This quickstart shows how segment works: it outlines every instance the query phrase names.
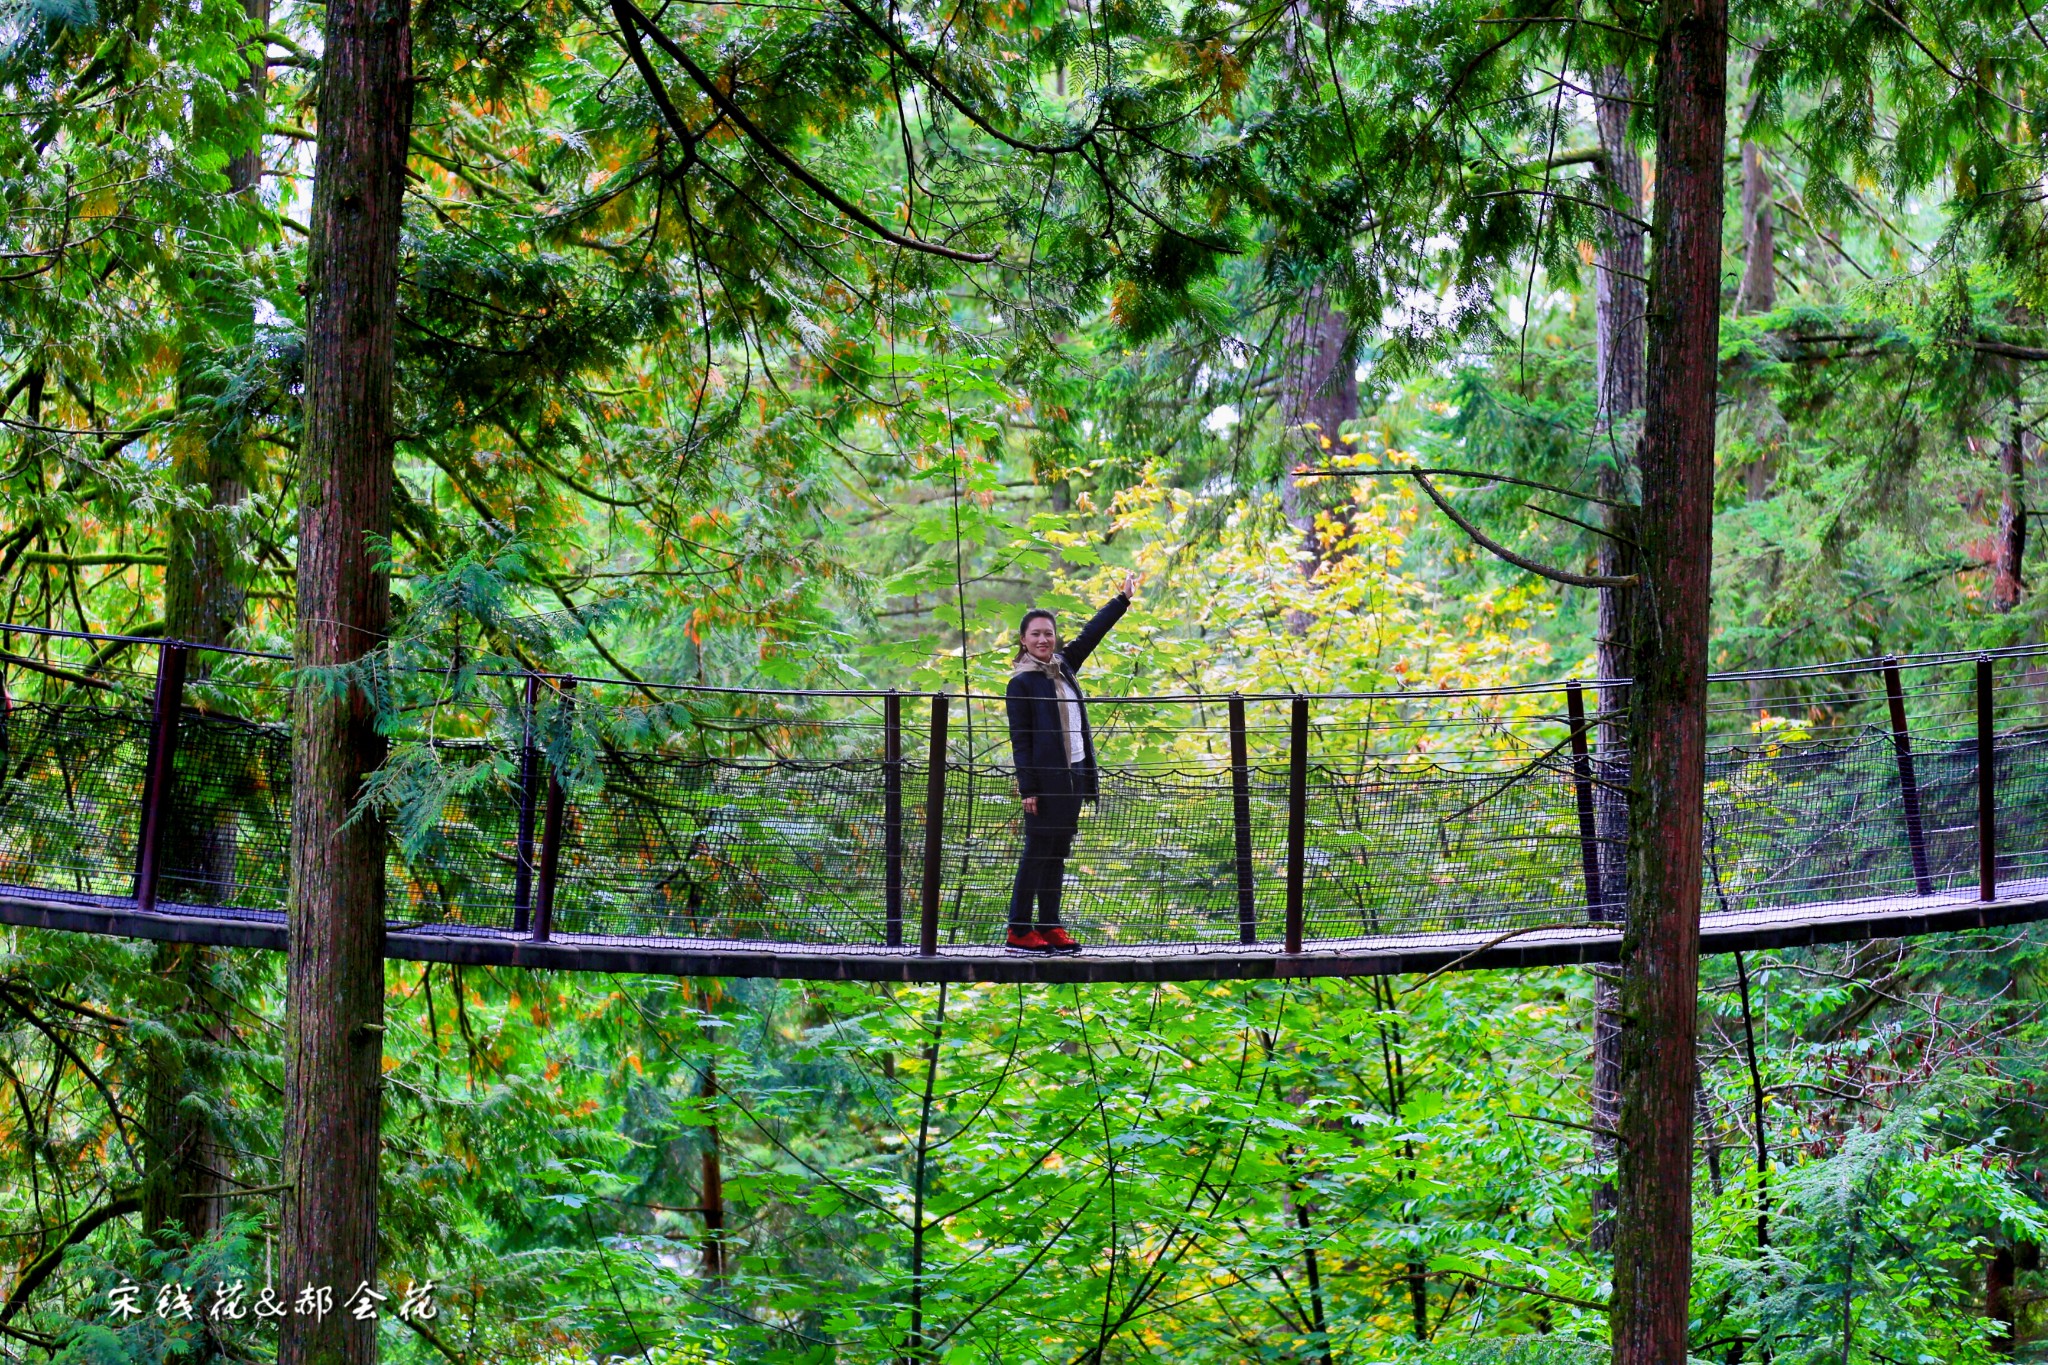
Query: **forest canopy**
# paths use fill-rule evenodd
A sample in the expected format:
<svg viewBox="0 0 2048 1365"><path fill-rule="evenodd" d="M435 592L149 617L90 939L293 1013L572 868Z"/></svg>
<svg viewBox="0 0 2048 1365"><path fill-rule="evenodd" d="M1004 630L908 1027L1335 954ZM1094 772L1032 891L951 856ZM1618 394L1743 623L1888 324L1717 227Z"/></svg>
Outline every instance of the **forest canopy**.
<svg viewBox="0 0 2048 1365"><path fill-rule="evenodd" d="M248 652L195 655L192 706L226 716L234 689L293 691L296 793L328 753L333 884L293 864L294 955L0 928L0 1360L365 1361L1633 1361L1655 1359L1616 1329L1643 1295L1633 1081L1656 1067L1615 1040L1639 965L1337 979L1066 986L801 983L382 961L385 846L412 854L471 793L517 777L442 740L506 672L711 687L690 718L741 725L756 691L855 688L955 695L967 725L998 726L1027 606L1075 626L1136 573L1135 604L1089 667L1095 694L1413 694L1589 679L1600 764L1624 745L1611 697L1657 672L1675 565L1697 571L1699 669L1752 672L1716 737L1758 751L1840 735L1875 712L1867 659L2039 647L2048 605L2027 552L2048 406L2044 197L2048 16L2019 0L1555 6L1546 0L647 3L579 0L0 0L0 732L58 704L147 707L162 640ZM1694 1357L1721 1361L1994 1361L2044 1349L2043 935L2031 927L1699 958L1686 1039L1662 1074L1679 1096L1688 1292L1659 1301ZM369 1096L347 1265L390 1300L370 1327L300 1339L252 1305L305 1266L325 1094ZM549 759L591 782L609 735L591 705ZM1662 510L1691 468L1705 540L1687 561ZM2037 659L2013 675L2038 730L2048 682ZM1611 886L1634 833L1601 804ZM1672 419L1689 354L1698 429ZM334 1027L307 1011L337 961ZM323 966L308 923L341 925Z"/></svg>

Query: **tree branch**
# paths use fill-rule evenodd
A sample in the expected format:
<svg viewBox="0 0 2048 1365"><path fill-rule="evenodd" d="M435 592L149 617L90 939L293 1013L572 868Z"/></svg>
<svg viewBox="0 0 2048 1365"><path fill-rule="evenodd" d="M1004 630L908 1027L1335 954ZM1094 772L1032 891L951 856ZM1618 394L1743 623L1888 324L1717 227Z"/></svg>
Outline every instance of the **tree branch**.
<svg viewBox="0 0 2048 1365"><path fill-rule="evenodd" d="M75 568L136 565L162 567L168 563L166 554L120 553L73 555L34 551L21 554L18 561L25 564Z"/></svg>
<svg viewBox="0 0 2048 1365"><path fill-rule="evenodd" d="M767 136L690 56L682 46L667 36L630 0L612 0L611 8L620 25L634 63L653 93L660 88L634 34L636 27L664 51L719 110L771 159L822 199L868 231L897 246L966 263L985 263L997 260L997 252L971 253L891 231L800 163L797 159ZM684 124L674 129L692 147L695 137ZM663 95L657 95L666 116L673 117L673 111Z"/></svg>
<svg viewBox="0 0 2048 1365"><path fill-rule="evenodd" d="M1395 477L1417 473L1445 477L1468 477L1532 488L1603 506L1619 508L1632 506L1622 502L1537 481L1492 472L1438 467L1417 469L1406 468L1374 469L1350 469L1304 468L1293 471L1293 477L1362 478Z"/></svg>
<svg viewBox="0 0 2048 1365"><path fill-rule="evenodd" d="M119 691L113 684L66 669L45 663L30 657L7 652L0 652L0 663L9 663L81 686L108 691Z"/></svg>
<svg viewBox="0 0 2048 1365"><path fill-rule="evenodd" d="M2025 346L2000 341L1980 339L1971 339L1961 343L1968 348L1986 354L2026 361L2041 362L2048 361L2048 348Z"/></svg>
<svg viewBox="0 0 2048 1365"><path fill-rule="evenodd" d="M109 1203L79 1219L61 1241L29 1265L0 1310L0 1325L10 1321L48 1277L58 1268L68 1250L84 1240L101 1226L116 1218L142 1211L142 1199L139 1192L130 1192L117 1196Z"/></svg>
<svg viewBox="0 0 2048 1365"><path fill-rule="evenodd" d="M1492 539L1456 511L1420 470L1407 470L1439 509L1473 541L1500 559L1539 576L1565 585L1590 588L1629 587L1637 584L1639 576L1586 575L1557 569L1521 555Z"/></svg>
<svg viewBox="0 0 2048 1365"><path fill-rule="evenodd" d="M948 86L914 56L896 33L851 0L841 0L842 7L878 36L922 81L950 104L978 129L1013 149L1041 155L1064 155L1080 151L1097 137L1094 129L1065 144L1046 144L1031 142L1005 134L972 109Z"/></svg>
<svg viewBox="0 0 2048 1365"><path fill-rule="evenodd" d="M1472 1272L1460 1270L1430 1271L1431 1278L1451 1278L1467 1280L1514 1293L1530 1295L1591 1311L1606 1313L1611 1306L1607 1303L1590 1301L1528 1286L1499 1281Z"/></svg>

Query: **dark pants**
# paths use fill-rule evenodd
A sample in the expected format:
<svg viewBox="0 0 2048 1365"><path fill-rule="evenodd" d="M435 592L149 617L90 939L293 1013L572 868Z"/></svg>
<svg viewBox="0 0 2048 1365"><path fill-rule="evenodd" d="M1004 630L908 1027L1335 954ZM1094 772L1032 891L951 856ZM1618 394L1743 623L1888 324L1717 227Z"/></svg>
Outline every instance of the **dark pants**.
<svg viewBox="0 0 2048 1365"><path fill-rule="evenodd" d="M1082 797L1071 793L1041 793L1037 798L1038 814L1024 813L1024 845L1010 900L1009 925L1013 931L1032 927L1032 903L1037 900L1039 926L1059 926L1065 862L1077 830Z"/></svg>

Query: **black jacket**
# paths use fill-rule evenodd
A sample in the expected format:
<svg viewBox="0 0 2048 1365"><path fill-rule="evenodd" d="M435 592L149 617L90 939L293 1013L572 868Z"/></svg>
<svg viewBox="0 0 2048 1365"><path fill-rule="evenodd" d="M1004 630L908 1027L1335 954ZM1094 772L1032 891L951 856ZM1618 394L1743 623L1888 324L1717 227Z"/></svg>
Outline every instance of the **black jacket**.
<svg viewBox="0 0 2048 1365"><path fill-rule="evenodd" d="M1084 758L1079 766L1070 770L1064 734L1059 718L1057 690L1051 678L1036 670L1012 676L1006 691L1006 708L1019 794L1024 797L1045 794L1095 796L1098 790L1096 760L1084 702L1080 708ZM1080 698L1075 672L1128 609L1129 598L1120 593L1103 607L1061 651L1067 680Z"/></svg>

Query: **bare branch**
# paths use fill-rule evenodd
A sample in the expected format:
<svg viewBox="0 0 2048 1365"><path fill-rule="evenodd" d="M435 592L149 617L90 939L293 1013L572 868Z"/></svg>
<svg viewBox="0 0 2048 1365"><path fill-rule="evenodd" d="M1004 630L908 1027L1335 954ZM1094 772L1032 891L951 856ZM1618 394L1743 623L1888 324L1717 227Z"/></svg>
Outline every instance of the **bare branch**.
<svg viewBox="0 0 2048 1365"><path fill-rule="evenodd" d="M1590 588L1631 587L1637 584L1639 576L1587 575L1557 569L1521 555L1492 539L1459 513L1451 505L1420 470L1408 471L1441 511L1473 541L1500 559L1539 576L1565 585Z"/></svg>
<svg viewBox="0 0 2048 1365"><path fill-rule="evenodd" d="M60 1242L35 1260L24 1270L4 1306L0 1306L0 1324L5 1324L19 1312L42 1284L59 1266L68 1250L84 1240L100 1227L113 1219L140 1211L143 1203L139 1192L129 1192L116 1197L107 1204L79 1219Z"/></svg>
<svg viewBox="0 0 2048 1365"><path fill-rule="evenodd" d="M673 60L712 103L762 151L807 188L866 230L899 247L967 263L985 263L997 260L997 252L967 252L892 231L800 163L756 125L708 73L695 63L686 50L658 28L631 0L613 0L611 6L638 69L669 115L671 110L650 74L652 69L633 34L636 28L647 36ZM695 135L684 125L674 129L689 145L694 145Z"/></svg>

